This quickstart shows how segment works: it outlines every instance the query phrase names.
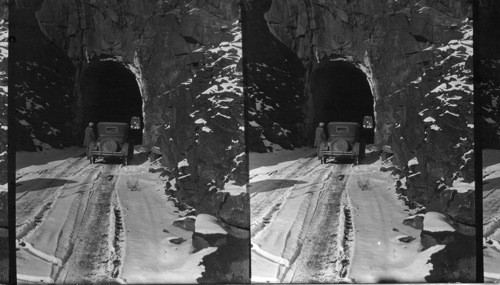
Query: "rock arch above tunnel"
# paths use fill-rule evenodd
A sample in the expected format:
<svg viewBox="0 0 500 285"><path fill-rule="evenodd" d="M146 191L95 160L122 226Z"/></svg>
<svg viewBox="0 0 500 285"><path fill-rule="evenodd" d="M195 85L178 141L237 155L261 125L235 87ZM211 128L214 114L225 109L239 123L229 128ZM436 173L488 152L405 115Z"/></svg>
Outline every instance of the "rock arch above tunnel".
<svg viewBox="0 0 500 285"><path fill-rule="evenodd" d="M320 65L312 72L310 82L310 95L312 98L312 105L310 117L314 127L320 122L326 123L335 121L348 122L355 122L362 123L363 116L374 116L374 102L372 92L365 73L353 64L347 61L338 60L324 63ZM373 142L373 135L368 139L370 143Z"/></svg>
<svg viewBox="0 0 500 285"><path fill-rule="evenodd" d="M82 103L79 107L82 120L81 130L90 122L121 122L130 123L132 116L138 116L143 123L142 100L140 90L134 74L119 62L111 61L101 61L92 63L83 71L79 86L79 91ZM133 131L131 135L136 144L142 142L142 135L141 131Z"/></svg>

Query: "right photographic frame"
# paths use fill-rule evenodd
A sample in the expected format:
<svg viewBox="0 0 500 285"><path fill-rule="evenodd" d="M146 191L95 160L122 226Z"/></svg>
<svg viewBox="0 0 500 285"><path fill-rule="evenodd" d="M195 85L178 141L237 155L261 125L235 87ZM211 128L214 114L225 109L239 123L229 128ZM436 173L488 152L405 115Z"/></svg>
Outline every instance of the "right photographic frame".
<svg viewBox="0 0 500 285"><path fill-rule="evenodd" d="M269 1L243 0L242 8L247 122L246 130L249 167L249 191L251 208L251 282L312 283L356 283L481 282L479 243L478 230L481 226L476 212L474 79L473 74L473 1ZM485 267L492 281L499 281L487 262L498 265L498 242L493 225L488 233L485 225L486 248ZM483 99L497 110L495 100L485 95ZM491 206L491 219L495 220L499 209ZM495 173L494 163L490 163L489 173ZM485 203L485 223L489 214Z"/></svg>

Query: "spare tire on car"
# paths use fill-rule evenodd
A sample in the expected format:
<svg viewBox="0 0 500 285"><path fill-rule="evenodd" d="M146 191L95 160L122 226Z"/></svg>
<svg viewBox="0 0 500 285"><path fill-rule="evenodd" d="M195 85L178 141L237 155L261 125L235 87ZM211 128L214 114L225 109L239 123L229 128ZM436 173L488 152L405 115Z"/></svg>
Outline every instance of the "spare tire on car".
<svg viewBox="0 0 500 285"><path fill-rule="evenodd" d="M333 151L340 151L344 152L348 150L349 145L347 141L343 139L336 139L331 142L332 147Z"/></svg>
<svg viewBox="0 0 500 285"><path fill-rule="evenodd" d="M115 140L106 138L108 139L103 139L100 143L100 147L98 148L104 152L116 152L118 146Z"/></svg>

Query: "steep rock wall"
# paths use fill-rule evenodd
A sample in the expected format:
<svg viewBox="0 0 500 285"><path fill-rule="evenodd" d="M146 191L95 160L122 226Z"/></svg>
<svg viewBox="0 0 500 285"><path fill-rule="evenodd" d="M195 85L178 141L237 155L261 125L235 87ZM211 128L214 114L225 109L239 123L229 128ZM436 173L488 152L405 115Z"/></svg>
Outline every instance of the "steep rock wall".
<svg viewBox="0 0 500 285"><path fill-rule="evenodd" d="M300 79L306 81L302 86L304 93L294 102L280 108L293 113L294 104L304 101L309 102L303 108L305 126L309 136L314 128L309 80L316 67L324 62L340 58L352 62L366 73L375 101L375 114L377 125L377 142L382 145L388 141L391 128L396 124L389 111L391 107L378 102L380 98L389 96L421 75L423 66L427 59L424 50L434 44L438 45L462 37L455 29L470 11L471 7L464 1L449 3L445 1L427 1L334 1L293 1L289 2L277 1L245 1L249 20L264 17L267 26L262 27L297 57L306 71ZM275 49L269 40L257 49L262 53ZM247 27L249 38L255 38L254 29L254 22ZM260 60L250 58L249 65ZM248 51L249 55L257 51ZM275 108L271 101L270 107ZM259 87L263 84L259 81Z"/></svg>
<svg viewBox="0 0 500 285"><path fill-rule="evenodd" d="M15 123L16 135L16 149L28 151L42 150L54 147L58 148L75 144L72 133L72 104L75 100L73 94L72 87L74 83L73 66L62 50L48 40L40 30L35 14L42 4L40 0L32 1L17 1L10 9L10 16L13 20L9 27L10 33L15 37L15 41L11 43L11 51L10 58L14 63L14 72L15 76L11 79L15 87L16 117Z"/></svg>
<svg viewBox="0 0 500 285"><path fill-rule="evenodd" d="M232 181L240 185L246 181L246 175L244 159L243 104L241 81L241 38L239 24L239 7L233 1L177 1L159 3L154 1L131 2L127 1L58 1L46 0L35 8L37 22L47 41L64 51L73 68L67 68L73 79L71 99L73 114L72 127L74 133L81 133L82 126L81 95L79 81L86 67L92 63L107 60L119 62L134 73L142 95L144 121L143 140L145 147L159 146L163 154L163 162L174 178L181 173L185 177L176 181L178 189L201 192L187 200L198 204L208 189L222 189L227 181ZM188 166L181 172L178 163L185 160Z"/></svg>

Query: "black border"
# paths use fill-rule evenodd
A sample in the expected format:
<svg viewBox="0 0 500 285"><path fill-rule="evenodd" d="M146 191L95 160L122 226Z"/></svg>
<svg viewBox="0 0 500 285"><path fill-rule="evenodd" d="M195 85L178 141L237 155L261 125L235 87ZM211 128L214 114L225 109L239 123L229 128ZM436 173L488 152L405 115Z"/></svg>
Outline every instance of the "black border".
<svg viewBox="0 0 500 285"><path fill-rule="evenodd" d="M476 282L480 283L484 283L484 267L483 244L483 220L482 175L483 162L482 161L482 138L480 122L480 101L476 91L481 80L478 75L478 71L480 67L480 59L478 55L473 55L473 66L472 70L473 74L473 93L474 91L473 100L474 106L473 110L474 114L474 161L475 183L475 210L476 232ZM475 53L479 39L480 31L478 22L479 16L479 0L474 0L472 6L473 32L473 53Z"/></svg>
<svg viewBox="0 0 500 285"><path fill-rule="evenodd" d="M16 219L15 215L16 211L15 204L15 157L16 159L15 151L16 139L15 132L15 93L14 95L15 85L13 80L8 80L8 104L7 108L8 120L8 128L7 132L8 140L8 160L7 167L8 189L8 201L9 233L9 284L17 284L16 251ZM8 0L9 17L8 26L9 33L8 50L8 62L7 66L8 70L8 78L15 78L15 60L12 59L16 57L15 48L16 37L10 33L12 25L10 8L15 6L15 0Z"/></svg>

